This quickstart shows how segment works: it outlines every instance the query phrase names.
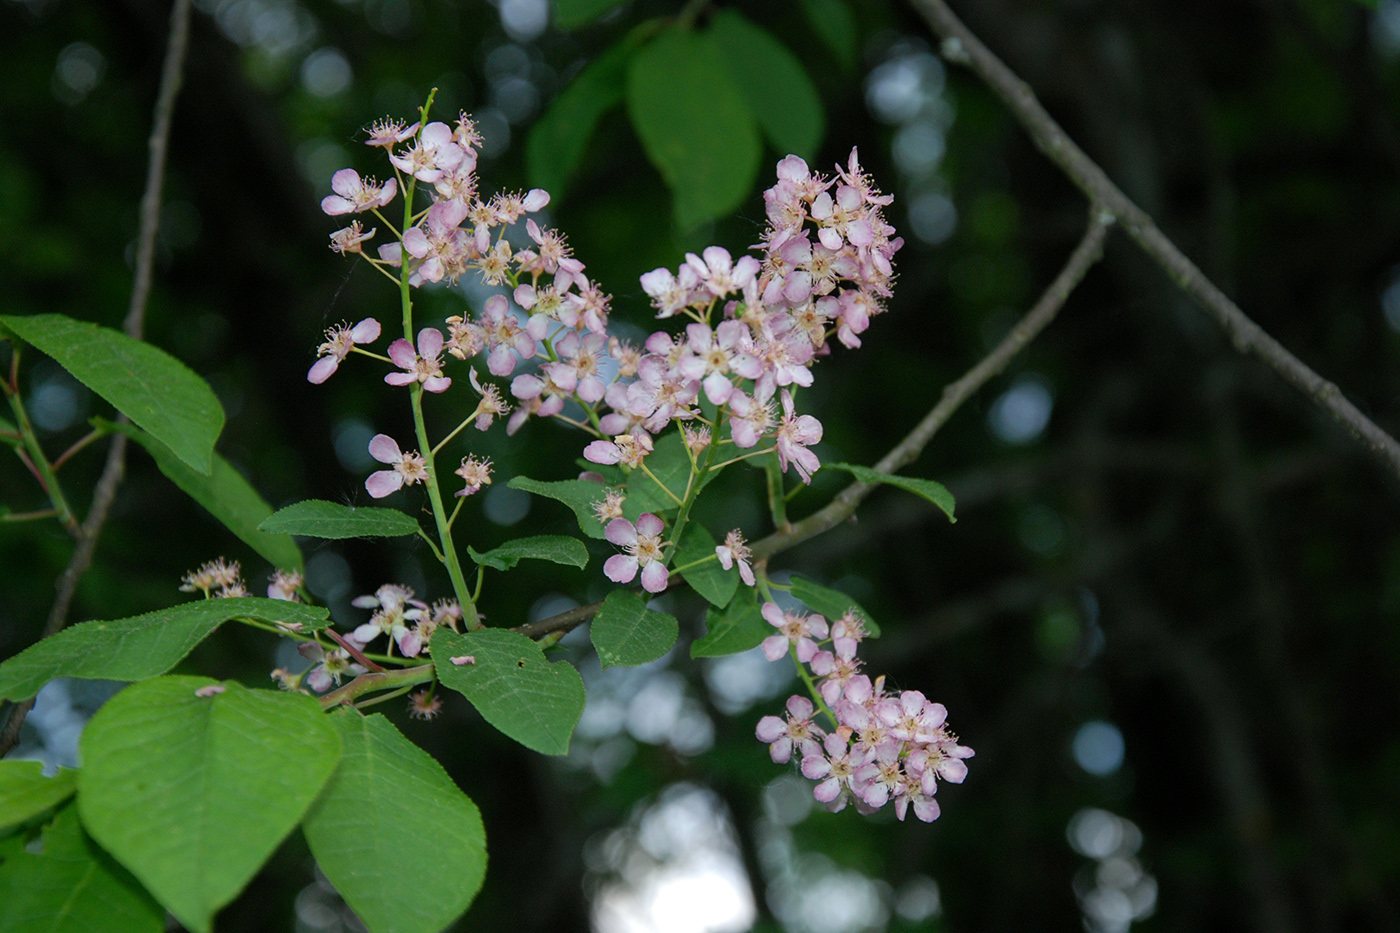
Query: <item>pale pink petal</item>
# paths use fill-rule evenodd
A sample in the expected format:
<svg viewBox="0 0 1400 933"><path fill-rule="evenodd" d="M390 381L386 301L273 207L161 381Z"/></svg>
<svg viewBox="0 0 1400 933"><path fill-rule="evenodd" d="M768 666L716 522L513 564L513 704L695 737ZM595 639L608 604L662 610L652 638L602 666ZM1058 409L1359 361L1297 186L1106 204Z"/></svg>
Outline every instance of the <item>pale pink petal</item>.
<svg viewBox="0 0 1400 933"><path fill-rule="evenodd" d="M389 495L402 487L404 480L403 475L396 470L387 470L374 472L367 479L365 485L367 492L374 498L382 498Z"/></svg>
<svg viewBox="0 0 1400 933"><path fill-rule="evenodd" d="M369 453L379 462L389 464L401 462L402 452L394 439L384 434L376 434L369 443L368 448Z"/></svg>
<svg viewBox="0 0 1400 933"><path fill-rule="evenodd" d="M350 331L353 344L364 344L373 342L381 336L381 326L378 321L372 318L366 318L359 323Z"/></svg>
<svg viewBox="0 0 1400 933"><path fill-rule="evenodd" d="M609 558L604 565L604 572L608 579L618 583L630 583L635 577L638 570L638 563L635 557L622 554L618 554Z"/></svg>
<svg viewBox="0 0 1400 933"><path fill-rule="evenodd" d="M654 514L650 513L643 513L639 517L636 523L636 527L637 533L651 536L660 535L664 529L664 524L662 520Z"/></svg>
<svg viewBox="0 0 1400 933"><path fill-rule="evenodd" d="M656 593L662 592L667 588L669 577L668 570L658 561L652 561L642 571L641 578L642 586L647 592Z"/></svg>
<svg viewBox="0 0 1400 933"><path fill-rule="evenodd" d="M605 530L606 539L611 543L619 547L637 544L638 538L638 530L631 522L624 518L616 518L609 522Z"/></svg>
<svg viewBox="0 0 1400 933"><path fill-rule="evenodd" d="M395 365L403 369L414 369L418 356L412 344L404 338L399 338L391 343L387 350L388 355Z"/></svg>
<svg viewBox="0 0 1400 933"><path fill-rule="evenodd" d="M325 356L315 362L309 370L307 377L308 381L314 384L322 384L337 370L340 360L334 356Z"/></svg>

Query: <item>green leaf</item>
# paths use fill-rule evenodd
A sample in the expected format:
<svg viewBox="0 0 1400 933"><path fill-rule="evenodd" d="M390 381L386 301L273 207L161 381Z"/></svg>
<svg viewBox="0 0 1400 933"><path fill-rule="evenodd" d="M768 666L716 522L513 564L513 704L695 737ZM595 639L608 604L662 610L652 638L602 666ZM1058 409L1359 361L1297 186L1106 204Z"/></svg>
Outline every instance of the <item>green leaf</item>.
<svg viewBox="0 0 1400 933"><path fill-rule="evenodd" d="M644 461L652 476L638 467L630 473L626 488L626 498L623 504L624 515L633 522L643 513L658 514L678 507L678 500L684 498L691 470L691 462L680 432L671 432L656 442L654 450ZM658 480L675 495L674 499L658 484Z"/></svg>
<svg viewBox="0 0 1400 933"><path fill-rule="evenodd" d="M775 629L762 618L756 595L751 589L745 588L728 605L723 611L712 608L706 614L706 635L691 644L691 658L718 657L744 652L756 647L766 638L775 633Z"/></svg>
<svg viewBox="0 0 1400 933"><path fill-rule="evenodd" d="M606 536L593 508L605 497L608 487L586 480L572 480L549 482L539 481L518 475L506 484L511 488L522 490L562 502L574 511L581 531L590 538L602 539Z"/></svg>
<svg viewBox="0 0 1400 933"><path fill-rule="evenodd" d="M676 225L683 230L733 211L749 196L758 170L761 146L757 127L742 90L733 81L724 54L709 34L672 28L635 54L628 69L627 98L629 115L648 155L673 193Z"/></svg>
<svg viewBox="0 0 1400 933"><path fill-rule="evenodd" d="M832 623L853 608L864 620L864 628L871 637L879 637L880 629L870 614L854 600L839 591L823 586L805 578L794 575L791 579L791 594L817 613L827 618Z"/></svg>
<svg viewBox="0 0 1400 933"><path fill-rule="evenodd" d="M224 411L207 383L178 360L154 346L133 339L117 331L54 314L0 317L0 324L60 364L68 372L165 445L187 467L202 475L210 474L214 445L224 425Z"/></svg>
<svg viewBox="0 0 1400 933"><path fill-rule="evenodd" d="M0 833L51 809L75 793L77 771L62 768L54 777L43 777L41 762L26 761L0 761Z"/></svg>
<svg viewBox="0 0 1400 933"><path fill-rule="evenodd" d="M322 500L306 500L282 508L258 525L259 531L275 534L306 536L325 539L341 539L378 536L391 537L417 534L420 529L418 522L408 515L395 509L372 507L355 507Z"/></svg>
<svg viewBox="0 0 1400 933"><path fill-rule="evenodd" d="M955 522L954 512L955 504L954 498L944 485L935 481L879 472L867 467L843 463L825 463L824 466L849 472L862 482L870 484L882 483L894 486L918 495L936 506L945 513L951 522Z"/></svg>
<svg viewBox="0 0 1400 933"><path fill-rule="evenodd" d="M347 711L330 718L341 737L344 750L339 766L302 825L309 847L323 872L372 933L438 933L467 909L483 883L487 860L485 832L477 807L457 786L433 757L408 740L384 716ZM405 883L405 870L423 860L429 852L432 864L444 869L412 872L412 883Z"/></svg>
<svg viewBox="0 0 1400 933"><path fill-rule="evenodd" d="M640 27L618 43L610 47L580 72L554 99L529 132L526 149L527 167L532 186L546 189L556 197L562 197L568 182L577 170L601 116L622 102L628 64L642 41Z"/></svg>
<svg viewBox="0 0 1400 933"><path fill-rule="evenodd" d="M845 0L801 0L802 10L812 28L837 56L844 70L850 71L857 65L859 33L854 15Z"/></svg>
<svg viewBox="0 0 1400 933"><path fill-rule="evenodd" d="M567 662L549 663L539 645L523 635L502 629L488 629L461 635L440 627L432 636L431 651L441 683L465 695L487 722L515 741L543 754L566 755L572 733L586 702L583 681L577 670ZM475 663L458 665L451 662L452 657L474 657Z"/></svg>
<svg viewBox="0 0 1400 933"><path fill-rule="evenodd" d="M740 582L737 566L728 571L724 570L715 558L715 541L707 530L697 523L692 522L687 527L673 563L674 567L682 567L695 561L708 557L709 561L684 571L684 579L694 590L715 606L722 608L727 605L734 596Z"/></svg>
<svg viewBox="0 0 1400 933"><path fill-rule="evenodd" d="M565 536L546 535L523 538L510 541L486 553L479 553L468 546L468 553L475 563L502 571L511 570L522 558L539 559L581 568L586 567L589 557L587 549L581 541Z"/></svg>
<svg viewBox="0 0 1400 933"><path fill-rule="evenodd" d="M212 468L208 475L200 475L175 458L167 447L151 436L130 425L112 424L112 428L126 434L149 452L162 473L207 510L236 536L274 566L284 569L303 569L302 555L290 536L259 530L259 525L272 515L272 509L245 478L230 463L217 453L212 454Z"/></svg>
<svg viewBox="0 0 1400 933"><path fill-rule="evenodd" d="M220 624L230 619L246 617L266 622L301 626L300 631L320 629L327 625L327 609L259 597L238 597L195 601L121 620L84 622L65 629L0 664L0 699L19 701L35 695L44 684L57 677L135 681L157 676L171 669Z"/></svg>
<svg viewBox="0 0 1400 933"><path fill-rule="evenodd" d="M744 92L751 110L768 141L780 153L797 155L811 162L823 137L825 116L820 98L808 75L794 54L768 31L756 25L735 10L727 8L717 12L711 21L710 33L725 56L735 84Z"/></svg>
<svg viewBox="0 0 1400 933"><path fill-rule="evenodd" d="M224 692L208 697L196 696L196 690L217 683L207 678L167 677L132 685L104 705L85 728L80 743L79 806L84 826L99 843L138 878L177 919L196 933L210 933L214 913L234 898L299 821L337 766L342 741L316 701L303 694L249 689L233 682L223 682Z"/></svg>
<svg viewBox="0 0 1400 933"><path fill-rule="evenodd" d="M161 933L165 928L165 912L131 875L104 852L82 831L76 807L65 807L42 833L42 852L32 854L19 845L0 864L0 933Z"/></svg>
<svg viewBox="0 0 1400 933"><path fill-rule="evenodd" d="M590 635L603 668L614 666L635 666L653 661L663 656L677 641L679 630L675 616L648 609L645 601L639 594L618 589L607 596L591 624Z"/></svg>
<svg viewBox="0 0 1400 933"><path fill-rule="evenodd" d="M611 8L621 5L624 0L553 0L554 15L553 24L558 30L567 31L589 22Z"/></svg>

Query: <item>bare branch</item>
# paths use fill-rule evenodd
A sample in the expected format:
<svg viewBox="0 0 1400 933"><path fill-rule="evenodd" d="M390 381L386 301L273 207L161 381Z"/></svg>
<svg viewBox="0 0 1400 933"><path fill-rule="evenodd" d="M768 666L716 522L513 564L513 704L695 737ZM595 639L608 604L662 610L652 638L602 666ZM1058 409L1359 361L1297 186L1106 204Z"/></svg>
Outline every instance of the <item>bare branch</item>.
<svg viewBox="0 0 1400 933"><path fill-rule="evenodd" d="M171 15L170 32L154 114L153 128L148 143L150 155L137 244L135 277L124 330L129 337L140 340L153 273L155 245L168 144L175 100L179 89L188 42L190 0L175 0ZM68 564L56 582L56 596L41 637L51 637L65 626L78 583L90 566L97 541L124 474L126 435L114 433L102 473L94 489L93 499L79 533L76 546ZM12 708L0 735L0 757L18 743L20 729L34 702L33 698Z"/></svg>
<svg viewBox="0 0 1400 933"><path fill-rule="evenodd" d="M942 42L942 53L948 59L968 66L1004 101L1045 155L1056 164L1089 199L1112 213L1142 250L1160 265L1172 281L1210 313L1227 333L1238 353L1253 353L1322 408L1400 476L1400 444L1347 400L1336 385L1319 376L1254 322L1160 231L1150 216L1130 200L1074 142L1040 104L1031 88L997 58L952 12L943 0L910 0Z"/></svg>

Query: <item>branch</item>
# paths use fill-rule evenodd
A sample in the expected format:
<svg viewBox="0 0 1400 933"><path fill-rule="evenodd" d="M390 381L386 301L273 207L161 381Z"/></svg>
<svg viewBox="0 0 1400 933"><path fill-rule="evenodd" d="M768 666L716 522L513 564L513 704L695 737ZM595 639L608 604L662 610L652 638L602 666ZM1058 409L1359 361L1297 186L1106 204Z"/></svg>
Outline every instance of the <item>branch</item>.
<svg viewBox="0 0 1400 933"><path fill-rule="evenodd" d="M873 467L880 472L892 472L914 461L936 433L964 401L1004 369L1008 362L1051 322L1080 281L1101 256L1103 242L1114 218L1106 212L1093 208L1085 234L1062 270L1028 313L992 351L958 380L946 386L938 403L911 432ZM755 561L763 560L834 527L851 516L860 503L876 486L856 481L841 491L825 508L783 530L767 536L751 545ZM532 639L555 632L566 632L592 619L602 605L601 601L513 628ZM671 586L682 582L672 575Z"/></svg>
<svg viewBox="0 0 1400 933"><path fill-rule="evenodd" d="M1161 266L1172 281L1217 319L1239 353L1253 353L1332 416L1394 472L1400 476L1400 444L1347 400L1336 385L1320 377L1254 322L1158 229L1151 217L1129 199L1077 145L1042 107L1031 88L1004 64L954 15L943 0L910 0L933 32L943 40L941 51L945 58L968 66L1004 101L1038 146L1092 202L1113 213L1139 247Z"/></svg>
<svg viewBox="0 0 1400 933"><path fill-rule="evenodd" d="M171 124L188 43L190 0L175 0L171 15L170 32L154 114L153 128L148 144L150 155L145 188L142 199L134 282L128 312L124 320L124 332L134 339L141 339L146 306L152 282L156 237ZM79 581L91 564L97 541L123 477L126 446L126 435L115 433L87 515L79 531L78 541L68 564L56 582L56 596L41 637L48 638L64 628ZM32 698L12 708L0 735L0 758L17 744L21 727L34 702Z"/></svg>
<svg viewBox="0 0 1400 933"><path fill-rule="evenodd" d="M406 687L432 681L435 676L435 667L431 664L391 671L382 670L359 675L345 685L318 698L323 709L330 709L342 704L347 704L365 693L398 687Z"/></svg>

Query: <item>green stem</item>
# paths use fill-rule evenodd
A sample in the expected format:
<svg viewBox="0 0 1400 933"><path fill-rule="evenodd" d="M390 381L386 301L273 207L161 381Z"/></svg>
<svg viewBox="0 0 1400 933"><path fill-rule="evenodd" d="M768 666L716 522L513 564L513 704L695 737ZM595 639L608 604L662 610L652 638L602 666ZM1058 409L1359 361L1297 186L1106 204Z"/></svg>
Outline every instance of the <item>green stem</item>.
<svg viewBox="0 0 1400 933"><path fill-rule="evenodd" d="M775 528L780 532L785 532L791 527L787 517L786 508L786 500L783 493L782 471L778 462L775 457L764 464L767 476L767 486L770 511Z"/></svg>
<svg viewBox="0 0 1400 933"><path fill-rule="evenodd" d="M654 481L656 485L662 489L671 499L685 511L687 500L677 496L672 490L659 480L651 470L646 465L645 461L641 461L640 467L644 473Z"/></svg>
<svg viewBox="0 0 1400 933"><path fill-rule="evenodd" d="M420 450L425 460L428 496L438 531L438 536L442 551L441 556L451 579L455 595L464 613L464 619L469 630L480 629L482 625L463 575L462 568L455 548L437 480L437 472L423 416L421 401L423 392L421 383L414 383L411 387L411 398L415 427Z"/></svg>
<svg viewBox="0 0 1400 933"><path fill-rule="evenodd" d="M806 668L798 659L796 655L796 645L792 644L790 648L790 654L800 676L806 685L815 704L829 719L833 730L838 726L839 722L833 712L829 709Z"/></svg>
<svg viewBox="0 0 1400 933"><path fill-rule="evenodd" d="M7 386L6 394L20 430L24 446L28 452L46 493L61 523L71 531L76 533L78 529L78 522L66 500L53 469L45 456L17 391L9 391Z"/></svg>
<svg viewBox="0 0 1400 933"><path fill-rule="evenodd" d="M372 672L360 675L348 683L320 697L319 701L323 709L330 709L342 704L349 703L365 693L388 689L398 689L432 681L435 677L435 667L431 664L394 671Z"/></svg>
<svg viewBox="0 0 1400 933"><path fill-rule="evenodd" d="M670 562L678 551L678 546L688 521L691 508L701 489L704 476L709 472L715 454L715 445L711 444L707 450L705 462L701 465L693 465L691 478L687 485L687 494L681 505L672 529L671 541L675 545L666 558L666 564Z"/></svg>

